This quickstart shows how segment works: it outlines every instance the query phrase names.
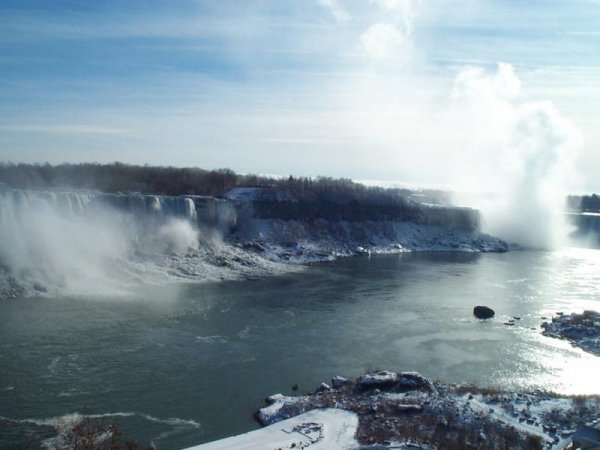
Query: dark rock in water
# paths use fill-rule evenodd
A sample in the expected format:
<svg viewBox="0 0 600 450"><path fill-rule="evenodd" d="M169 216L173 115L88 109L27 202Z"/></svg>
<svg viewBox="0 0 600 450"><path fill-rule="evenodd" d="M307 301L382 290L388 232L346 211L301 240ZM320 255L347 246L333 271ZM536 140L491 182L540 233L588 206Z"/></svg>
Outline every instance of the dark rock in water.
<svg viewBox="0 0 600 450"><path fill-rule="evenodd" d="M473 313L477 318L482 319L488 319L494 317L495 313L494 310L488 307L484 306L477 306L475 307L474 308Z"/></svg>

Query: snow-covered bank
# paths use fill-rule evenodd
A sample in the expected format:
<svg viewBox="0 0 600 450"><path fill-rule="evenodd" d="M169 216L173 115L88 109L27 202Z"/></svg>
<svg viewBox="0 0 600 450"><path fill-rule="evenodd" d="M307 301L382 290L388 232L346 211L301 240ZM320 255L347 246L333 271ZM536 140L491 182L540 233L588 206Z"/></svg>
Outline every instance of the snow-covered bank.
<svg viewBox="0 0 600 450"><path fill-rule="evenodd" d="M418 251L503 252L509 249L503 241L478 231L479 215L475 210L451 207L437 208L414 204L406 207L407 217L391 219L384 206L377 204L374 211L357 209L351 204L302 203L307 213L294 202L277 202L263 206L261 216L257 217L255 211L260 204L234 204L230 200L196 196L175 197L133 194L106 194L95 192L30 191L7 189L0 191L0 274L0 299L42 295L122 295L136 286L177 281L212 281L254 278L301 269L300 264L321 261L332 261L339 257ZM265 214L282 215L287 209L293 208L296 219L264 218ZM326 212L334 218L325 220ZM345 215L353 220L340 219Z"/></svg>
<svg viewBox="0 0 600 450"><path fill-rule="evenodd" d="M175 251L144 246L142 242L134 242L114 253L104 254L86 263L84 253L88 253L87 244L73 250L83 262L66 270L61 266L46 267L44 258L33 260L32 264L17 271L0 264L0 299L39 295L76 295L89 293L96 294L120 295L140 284L160 284L172 282L191 282L252 279L301 270L303 264L324 261L333 261L341 257L404 253L414 251L501 252L509 250L505 242L480 232L430 225L421 225L409 222L363 222L359 223L315 221L308 222L273 220L253 220L250 227L225 237L212 230L195 230L198 236L193 247ZM71 279L82 280L75 285Z"/></svg>
<svg viewBox="0 0 600 450"><path fill-rule="evenodd" d="M339 409L316 409L255 431L192 447L185 450L225 450L232 449L245 450L300 449L322 450L341 449L355 449L359 446L354 437L358 426L358 417L355 413Z"/></svg>
<svg viewBox="0 0 600 450"><path fill-rule="evenodd" d="M316 408L336 408L357 413L359 421L356 438L364 448L377 445L381 448L408 448L409 444L421 448L558 449L567 444L577 428L584 425L600 426L600 397L562 396L541 392L514 393L480 389L473 386L447 385L432 381L414 372L386 372L363 375L353 381L334 376L331 386L323 384L313 393L297 397L274 395L268 399L269 405L259 411L256 416L266 425L293 417Z"/></svg>
<svg viewBox="0 0 600 450"><path fill-rule="evenodd" d="M298 263L334 260L339 257L370 254L388 254L417 251L501 252L508 252L508 246L504 241L474 230L467 230L449 226L427 225L398 221L331 222L322 219L301 221L296 220L254 219L233 236L243 248L251 249L271 260Z"/></svg>

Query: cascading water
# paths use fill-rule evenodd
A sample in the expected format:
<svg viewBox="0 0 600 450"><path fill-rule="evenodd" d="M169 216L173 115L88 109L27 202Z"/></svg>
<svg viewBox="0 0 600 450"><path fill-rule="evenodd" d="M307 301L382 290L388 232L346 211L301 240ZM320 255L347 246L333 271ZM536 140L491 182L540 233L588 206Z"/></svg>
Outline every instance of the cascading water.
<svg viewBox="0 0 600 450"><path fill-rule="evenodd" d="M192 198L142 195L107 194L96 192L62 192L1 189L0 197L0 298L12 297L55 290L65 293L99 293L121 289L142 272L147 272L152 264L157 265L164 256L183 255L198 248L197 212ZM160 271L160 267L154 267L154 272Z"/></svg>

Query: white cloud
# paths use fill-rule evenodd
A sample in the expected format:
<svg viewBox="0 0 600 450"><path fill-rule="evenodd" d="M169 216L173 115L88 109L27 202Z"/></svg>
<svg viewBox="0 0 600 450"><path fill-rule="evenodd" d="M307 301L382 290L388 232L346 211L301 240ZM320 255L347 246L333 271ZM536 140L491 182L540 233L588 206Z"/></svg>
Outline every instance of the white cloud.
<svg viewBox="0 0 600 450"><path fill-rule="evenodd" d="M404 0L371 0L371 3L373 3L377 5L382 8L390 10L395 10L399 8L400 4L404 2Z"/></svg>
<svg viewBox="0 0 600 450"><path fill-rule="evenodd" d="M1 125L0 123L0 130L8 132L21 133L43 133L56 134L109 135L119 135L127 133L128 130L117 128L92 125L56 124L46 124L42 125L38 124L19 124Z"/></svg>
<svg viewBox="0 0 600 450"><path fill-rule="evenodd" d="M417 16L417 9L421 0L370 0L370 3L375 5L383 11L379 14L382 20L369 26L361 36L359 48L371 57L384 58L398 53L410 40L414 22Z"/></svg>
<svg viewBox="0 0 600 450"><path fill-rule="evenodd" d="M351 16L338 0L317 0L320 5L328 9L335 18L337 20L341 22L348 20Z"/></svg>
<svg viewBox="0 0 600 450"><path fill-rule="evenodd" d="M370 26L361 36L360 41L360 47L367 55L378 58L383 58L391 56L401 48L406 43L406 38L400 30L395 25L387 23L379 23Z"/></svg>
<svg viewBox="0 0 600 450"><path fill-rule="evenodd" d="M404 32L407 36L411 34L414 22L417 16L418 5L422 2L419 0L371 0L371 4L372 2L389 13L393 13L395 15L394 20L403 26Z"/></svg>

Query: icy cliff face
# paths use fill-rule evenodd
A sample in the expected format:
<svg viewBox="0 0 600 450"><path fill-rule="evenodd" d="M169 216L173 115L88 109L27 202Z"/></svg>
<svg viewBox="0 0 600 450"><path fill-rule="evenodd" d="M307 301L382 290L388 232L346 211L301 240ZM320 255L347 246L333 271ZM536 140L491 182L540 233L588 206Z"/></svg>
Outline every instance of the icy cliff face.
<svg viewBox="0 0 600 450"><path fill-rule="evenodd" d="M340 205L327 208L318 200L307 211L285 198L275 204L262 204L257 214L254 203L236 204L233 200L199 196L170 196L0 189L0 299L48 293L67 294L101 294L114 295L135 285L187 280L235 279L293 270L292 264L330 260L343 256L411 251L506 251L506 243L478 232L478 212L469 209L430 207L411 204L390 212L380 205Z"/></svg>
<svg viewBox="0 0 600 450"><path fill-rule="evenodd" d="M311 221L287 221L276 219L255 219L244 224L236 234L236 238L247 248L252 249L272 260L300 263L334 260L339 257L358 255L387 254L415 251L499 252L508 252L508 245L500 239L475 231L469 231L451 226L427 225L413 222L391 221L365 221L359 222L315 220Z"/></svg>

